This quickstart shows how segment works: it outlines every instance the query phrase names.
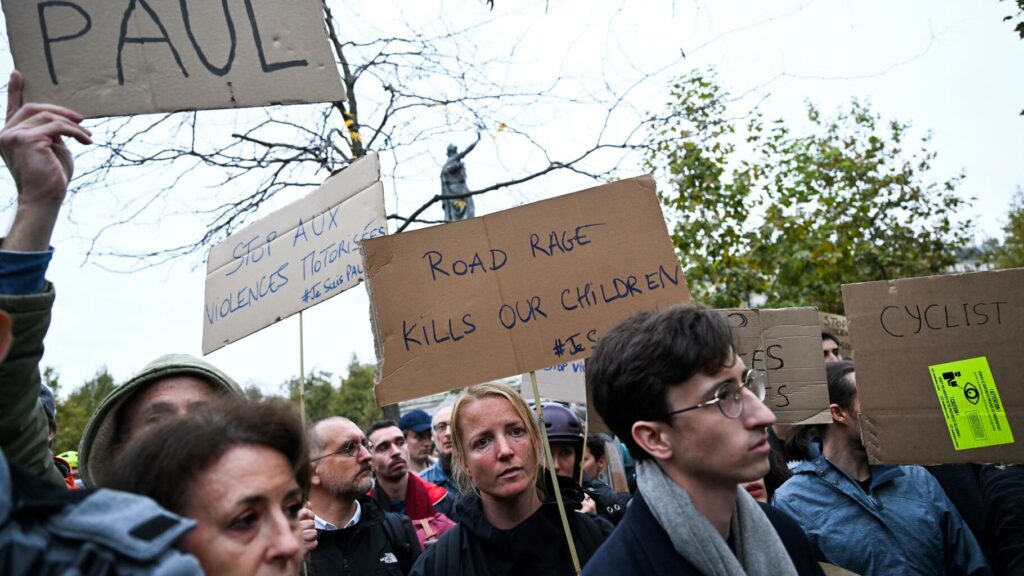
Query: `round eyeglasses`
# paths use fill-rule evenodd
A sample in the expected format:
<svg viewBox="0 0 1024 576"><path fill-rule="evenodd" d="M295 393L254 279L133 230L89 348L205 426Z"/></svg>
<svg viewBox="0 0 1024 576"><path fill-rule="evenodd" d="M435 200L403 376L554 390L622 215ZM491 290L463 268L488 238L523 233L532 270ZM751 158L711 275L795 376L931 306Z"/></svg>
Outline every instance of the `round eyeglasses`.
<svg viewBox="0 0 1024 576"><path fill-rule="evenodd" d="M675 415L712 405L716 405L724 416L731 419L737 419L743 412L743 390L748 389L757 397L759 401L763 401L766 393L766 375L763 370L755 369L748 369L744 376L742 384L735 380L724 383L717 388L713 399L692 406L667 413L662 417L666 421Z"/></svg>
<svg viewBox="0 0 1024 576"><path fill-rule="evenodd" d="M357 456L359 454L360 448L364 448L369 452L371 449L371 445L368 440L364 438L360 441L352 440L343 444L335 451L317 457L310 460L311 463L336 455L341 455L350 458Z"/></svg>

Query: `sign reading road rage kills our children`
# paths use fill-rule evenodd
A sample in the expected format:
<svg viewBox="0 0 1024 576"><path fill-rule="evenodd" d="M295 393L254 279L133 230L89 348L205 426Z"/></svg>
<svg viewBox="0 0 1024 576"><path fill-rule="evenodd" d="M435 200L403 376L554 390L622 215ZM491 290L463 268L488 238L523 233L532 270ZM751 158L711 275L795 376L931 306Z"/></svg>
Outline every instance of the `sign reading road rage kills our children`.
<svg viewBox="0 0 1024 576"><path fill-rule="evenodd" d="M636 312L690 301L690 294L667 230L651 176L625 180L477 218L363 242L363 252L379 363L376 399L382 405L587 358L603 332Z"/></svg>
<svg viewBox="0 0 1024 576"><path fill-rule="evenodd" d="M203 354L208 353L358 285L364 279L360 242L386 234L386 219L378 156L371 153L330 177L313 193L236 232L209 250L203 320Z"/></svg>
<svg viewBox="0 0 1024 576"><path fill-rule="evenodd" d="M15 0L2 2L15 67L25 76L25 100L69 106L87 118L185 110L244 107L344 100L345 94L327 35L321 0L228 0L199 2L182 0Z"/></svg>
<svg viewBox="0 0 1024 576"><path fill-rule="evenodd" d="M856 353L856 380L860 397L862 437L872 463L896 464L987 463L1024 463L1024 445L1016 441L1024 431L1024 372L1019 368L1024 341L1024 269L1003 270L843 285L843 295L852 343Z"/></svg>

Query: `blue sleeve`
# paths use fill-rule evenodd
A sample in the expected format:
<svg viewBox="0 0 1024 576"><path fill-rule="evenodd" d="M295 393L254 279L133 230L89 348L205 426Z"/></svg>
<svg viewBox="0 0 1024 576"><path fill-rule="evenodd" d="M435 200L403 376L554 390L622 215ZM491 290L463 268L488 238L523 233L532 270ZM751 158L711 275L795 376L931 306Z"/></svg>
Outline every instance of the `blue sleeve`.
<svg viewBox="0 0 1024 576"><path fill-rule="evenodd" d="M0 250L0 294L11 295L26 295L40 293L45 285L45 276L54 250L52 248L43 252L20 252Z"/></svg>
<svg viewBox="0 0 1024 576"><path fill-rule="evenodd" d="M993 574L975 537L935 478L931 474L925 473L921 476L930 484L933 496L943 512L945 539L946 573L953 575L987 576Z"/></svg>

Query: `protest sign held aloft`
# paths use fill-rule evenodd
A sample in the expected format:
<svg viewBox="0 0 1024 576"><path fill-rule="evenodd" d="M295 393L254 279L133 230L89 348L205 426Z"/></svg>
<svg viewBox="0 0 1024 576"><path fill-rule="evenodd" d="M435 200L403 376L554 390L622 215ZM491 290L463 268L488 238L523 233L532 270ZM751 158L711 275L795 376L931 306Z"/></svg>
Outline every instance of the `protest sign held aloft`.
<svg viewBox="0 0 1024 576"><path fill-rule="evenodd" d="M223 242L211 248L208 260L203 322L203 354L208 353L358 285L364 279L360 242L387 234L379 160L376 154L370 154L330 177L314 192L233 234Z"/></svg>
<svg viewBox="0 0 1024 576"><path fill-rule="evenodd" d="M1024 345L1024 268L998 271L927 277L843 285L843 295L853 346L857 353L856 376L861 404L861 429L870 462L887 464L992 463L1024 463L1024 394L1024 373L1019 362Z"/></svg>
<svg viewBox="0 0 1024 576"><path fill-rule="evenodd" d="M845 359L854 360L854 351L850 340L847 316L831 313L819 312L819 318L821 322L822 331L827 332L837 339L839 347L839 354Z"/></svg>
<svg viewBox="0 0 1024 576"><path fill-rule="evenodd" d="M586 403L585 376L585 360L576 360L575 361L562 363L535 371L539 392L542 398L567 402ZM525 391L533 389L530 374L522 374L520 385L525 397L533 397L531 391L528 395Z"/></svg>
<svg viewBox="0 0 1024 576"><path fill-rule="evenodd" d="M637 311L689 301L691 295L668 235L652 178L642 176L468 220L364 242L364 257L379 361L377 401L382 405L586 358L603 331Z"/></svg>
<svg viewBox="0 0 1024 576"><path fill-rule="evenodd" d="M783 309L724 309L719 311L729 318L739 355L747 367L765 371L767 379L765 403L775 412L779 424L829 424L832 420L829 410L829 398L821 347L821 330L817 309L808 307Z"/></svg>
<svg viewBox="0 0 1024 576"><path fill-rule="evenodd" d="M67 106L88 117L97 117L198 109L231 108L344 100L345 94L327 37L324 15L319 0L230 0L195 2L184 0L23 0L3 3L14 63L25 77L25 100Z"/></svg>

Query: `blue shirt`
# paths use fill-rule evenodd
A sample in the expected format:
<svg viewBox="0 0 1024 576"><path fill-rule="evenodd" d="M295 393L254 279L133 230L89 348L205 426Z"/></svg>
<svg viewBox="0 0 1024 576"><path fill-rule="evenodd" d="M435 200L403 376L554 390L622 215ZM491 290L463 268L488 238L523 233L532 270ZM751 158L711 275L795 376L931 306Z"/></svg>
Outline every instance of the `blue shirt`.
<svg viewBox="0 0 1024 576"><path fill-rule="evenodd" d="M460 493L453 480L445 473L440 460L439 460L422 471L419 476L426 481L445 488L453 498L456 498Z"/></svg>
<svg viewBox="0 0 1024 576"><path fill-rule="evenodd" d="M920 466L872 466L869 486L866 492L858 483L821 455L814 460L805 462L794 468L794 475L775 492L773 504L797 521L827 561L863 576L967 574L991 574L983 554L975 538L933 476Z"/></svg>

